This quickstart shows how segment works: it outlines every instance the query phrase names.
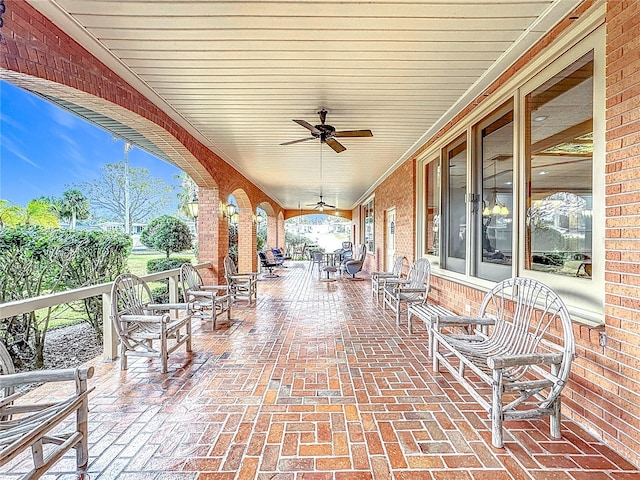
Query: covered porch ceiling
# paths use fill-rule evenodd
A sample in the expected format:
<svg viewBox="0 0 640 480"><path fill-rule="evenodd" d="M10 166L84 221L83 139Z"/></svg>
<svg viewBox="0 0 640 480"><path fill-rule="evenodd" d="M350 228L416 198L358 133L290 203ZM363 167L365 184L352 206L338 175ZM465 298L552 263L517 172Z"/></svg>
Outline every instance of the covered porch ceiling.
<svg viewBox="0 0 640 480"><path fill-rule="evenodd" d="M145 1L27 0L35 7L206 145L289 210L316 203L321 192L326 202L342 209L352 208L369 195L373 188L478 94L574 7L580 0L537 0L375 1L307 0L285 1ZM318 111L323 107L328 111L326 121L338 131L370 129L374 137L336 138L347 149L339 154L318 139L287 145L280 144L313 136L309 130L292 119L319 125Z"/></svg>

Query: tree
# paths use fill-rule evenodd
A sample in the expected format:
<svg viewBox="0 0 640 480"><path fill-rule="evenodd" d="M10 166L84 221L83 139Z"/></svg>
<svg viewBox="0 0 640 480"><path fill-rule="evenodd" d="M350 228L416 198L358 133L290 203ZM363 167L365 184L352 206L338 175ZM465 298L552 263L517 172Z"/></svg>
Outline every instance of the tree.
<svg viewBox="0 0 640 480"><path fill-rule="evenodd" d="M198 187L191 177L186 172L182 172L175 177L180 180L181 186L180 185L181 190L177 193L178 201L178 210L187 218L192 219L188 204L198 197Z"/></svg>
<svg viewBox="0 0 640 480"><path fill-rule="evenodd" d="M171 200L172 189L163 179L156 177L152 177L147 169L143 168L126 167L125 162L107 164L101 168L100 176L92 182L84 182L79 187L85 194L94 208L111 220L116 221L122 221L125 216L125 191L126 187L125 172L128 168L129 186L129 224L145 222L150 218L163 212L168 206Z"/></svg>
<svg viewBox="0 0 640 480"><path fill-rule="evenodd" d="M20 223L23 216L22 209L20 206L11 203L6 200L0 200L0 228L10 226L14 226Z"/></svg>
<svg viewBox="0 0 640 480"><path fill-rule="evenodd" d="M55 206L49 201L43 198L31 200L23 211L21 224L30 225L37 225L48 228L59 228L59 220L55 210Z"/></svg>
<svg viewBox="0 0 640 480"><path fill-rule="evenodd" d="M56 200L61 218L69 220L69 227L71 230L75 230L77 220L85 220L89 218L90 214L90 204L88 198L79 190L75 189L71 189L63 192L62 198Z"/></svg>
<svg viewBox="0 0 640 480"><path fill-rule="evenodd" d="M182 221L174 217L168 215L164 215L152 220L142 232L140 240L145 246L166 252L166 258L169 258L171 252L179 252L191 248L192 244L192 239L191 234L186 224Z"/></svg>

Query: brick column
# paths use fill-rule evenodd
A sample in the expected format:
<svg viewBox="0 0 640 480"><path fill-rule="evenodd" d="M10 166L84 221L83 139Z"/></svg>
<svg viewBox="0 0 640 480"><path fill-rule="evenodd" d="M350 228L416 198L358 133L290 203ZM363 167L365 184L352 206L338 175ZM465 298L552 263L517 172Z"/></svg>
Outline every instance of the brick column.
<svg viewBox="0 0 640 480"><path fill-rule="evenodd" d="M285 222L283 214L279 213L277 217L277 240L278 246L284 250L286 246L285 243Z"/></svg>
<svg viewBox="0 0 640 480"><path fill-rule="evenodd" d="M274 217L269 215L266 220L267 222L267 246L275 248L279 246L277 232L277 219Z"/></svg>
<svg viewBox="0 0 640 480"><path fill-rule="evenodd" d="M198 192L199 209L198 224L198 262L212 262L212 267L208 270L201 270L200 272L205 283L212 284L224 283L224 271L222 261L228 250L228 236L227 223L221 218L219 206L220 204L218 188L210 189L200 188Z"/></svg>
<svg viewBox="0 0 640 480"><path fill-rule="evenodd" d="M257 271L257 254L256 231L256 226L253 220L253 211L248 208L241 208L239 212L238 237L238 272L250 272Z"/></svg>

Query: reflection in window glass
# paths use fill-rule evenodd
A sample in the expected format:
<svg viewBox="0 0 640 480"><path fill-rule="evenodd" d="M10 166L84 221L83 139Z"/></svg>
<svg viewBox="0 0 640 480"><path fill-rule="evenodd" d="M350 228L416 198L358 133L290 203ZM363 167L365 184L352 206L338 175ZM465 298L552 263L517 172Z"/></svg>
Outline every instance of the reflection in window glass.
<svg viewBox="0 0 640 480"><path fill-rule="evenodd" d="M426 205L426 230L425 234L426 242L426 253L430 255L439 255L440 216L439 213L439 200L440 196L439 192L440 180L440 176L439 159L429 163L425 167Z"/></svg>
<svg viewBox="0 0 640 480"><path fill-rule="evenodd" d="M363 215L364 223L363 234L364 243L366 246L368 252L374 253L374 201L372 198L370 201L363 205Z"/></svg>
<svg viewBox="0 0 640 480"><path fill-rule="evenodd" d="M592 225L593 105L593 54L589 53L526 96L527 181L529 185L527 217L526 268L534 270L587 278L591 277L592 239Z"/></svg>
<svg viewBox="0 0 640 480"><path fill-rule="evenodd" d="M447 147L445 151L446 164L447 204L447 257L446 268L463 274L465 270L467 228L465 198L467 179L467 153L466 140Z"/></svg>
<svg viewBox="0 0 640 480"><path fill-rule="evenodd" d="M482 261L478 272L478 277L496 280L501 280L510 276L511 272L510 268L505 268L498 272L493 269L482 267L487 264L511 266L512 260L513 187L513 111L509 112L492 122L481 130L482 178L482 210L481 247L482 254L477 257Z"/></svg>

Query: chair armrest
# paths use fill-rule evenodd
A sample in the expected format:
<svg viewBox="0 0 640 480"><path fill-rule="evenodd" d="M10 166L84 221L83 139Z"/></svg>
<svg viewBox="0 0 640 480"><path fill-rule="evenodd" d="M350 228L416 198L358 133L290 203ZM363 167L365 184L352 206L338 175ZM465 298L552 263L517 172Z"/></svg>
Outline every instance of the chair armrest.
<svg viewBox="0 0 640 480"><path fill-rule="evenodd" d="M239 279L241 280L244 279L257 277L258 273L252 272L250 273L241 273L230 275L229 274L229 278L234 279Z"/></svg>
<svg viewBox="0 0 640 480"><path fill-rule="evenodd" d="M85 380L93 377L94 371L94 367L82 367L74 369L44 370L11 374L0 375L0 388L5 388L18 386L26 384L71 381L78 379Z"/></svg>
<svg viewBox="0 0 640 480"><path fill-rule="evenodd" d="M495 320L491 318L486 317L482 318L477 317L455 316L441 316L437 318L438 324L442 326L468 325L472 325L489 326L495 324Z"/></svg>
<svg viewBox="0 0 640 480"><path fill-rule="evenodd" d="M392 277L394 278L384 279L382 279L383 282L385 286L389 285L390 286L398 286L403 285L409 283L408 279Z"/></svg>
<svg viewBox="0 0 640 480"><path fill-rule="evenodd" d="M187 290L187 294L192 296L195 297L204 297L209 298L217 296L217 292L213 290L209 291ZM224 290L226 293L227 289L225 286Z"/></svg>
<svg viewBox="0 0 640 480"><path fill-rule="evenodd" d="M189 310L192 306L188 303L168 303L164 304L149 304L145 305L145 308L156 310Z"/></svg>
<svg viewBox="0 0 640 480"><path fill-rule="evenodd" d="M164 314L162 315L123 315L119 316L120 320L127 322L150 323L154 323L167 322L171 320L169 314Z"/></svg>
<svg viewBox="0 0 640 480"><path fill-rule="evenodd" d="M218 291L223 290L227 290L229 286L225 285L204 285L200 287L202 288L201 289L205 291L209 290L213 291L217 290Z"/></svg>
<svg viewBox="0 0 640 480"><path fill-rule="evenodd" d="M424 292L426 291L426 287L420 288L406 288L401 287L397 288L397 291L401 293L419 293Z"/></svg>
<svg viewBox="0 0 640 480"><path fill-rule="evenodd" d="M373 272L369 275L372 277L385 278L393 277L397 277L398 276L390 272Z"/></svg>
<svg viewBox="0 0 640 480"><path fill-rule="evenodd" d="M546 354L534 354L510 355L505 355L489 357L487 359L487 366L491 369L496 369L528 365L547 365L560 364L563 359L563 354L558 353Z"/></svg>

